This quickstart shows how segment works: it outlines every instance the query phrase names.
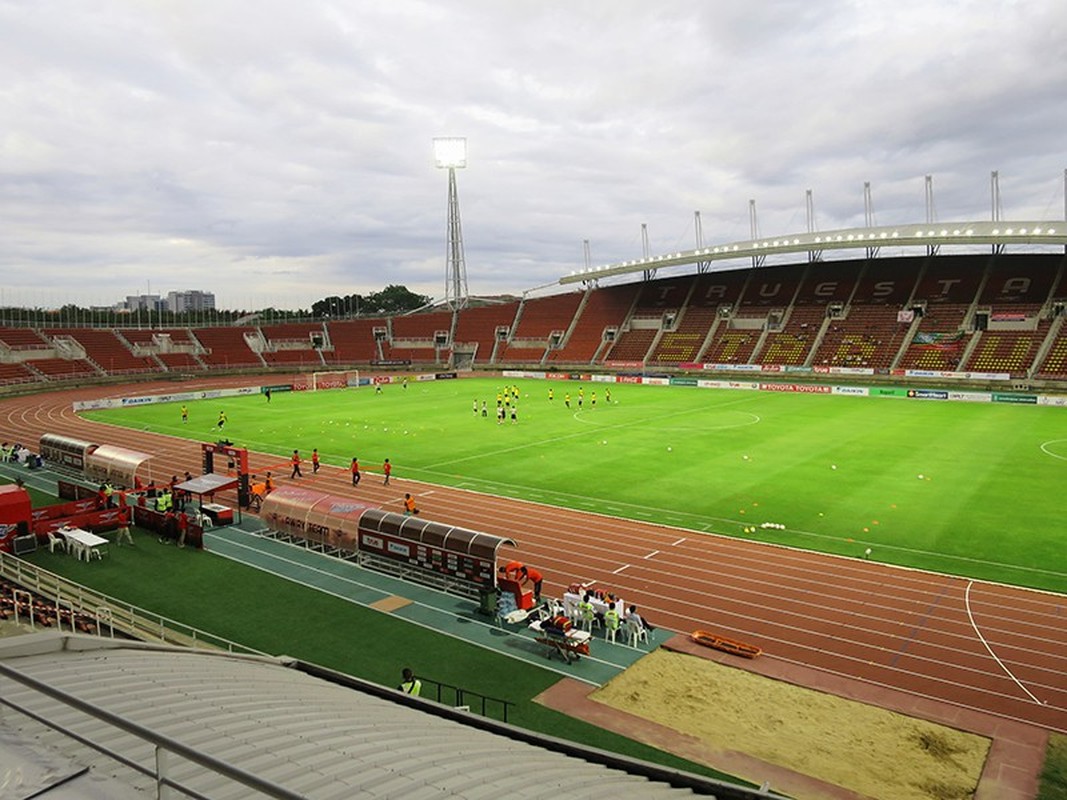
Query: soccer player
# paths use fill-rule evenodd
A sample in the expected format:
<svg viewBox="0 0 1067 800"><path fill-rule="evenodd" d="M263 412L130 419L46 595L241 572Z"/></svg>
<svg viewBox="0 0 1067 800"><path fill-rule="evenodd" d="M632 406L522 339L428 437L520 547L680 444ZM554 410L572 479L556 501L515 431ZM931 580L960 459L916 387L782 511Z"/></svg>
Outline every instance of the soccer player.
<svg viewBox="0 0 1067 800"><path fill-rule="evenodd" d="M183 404L181 407L181 419L183 424L186 424L188 421L188 410L187 406Z"/></svg>
<svg viewBox="0 0 1067 800"><path fill-rule="evenodd" d="M219 411L219 417L217 421L217 428L221 431L224 427L227 421L226 415L224 411Z"/></svg>
<svg viewBox="0 0 1067 800"><path fill-rule="evenodd" d="M568 393L566 394L565 395L564 402L565 406L569 409L571 407L570 402L570 394Z"/></svg>
<svg viewBox="0 0 1067 800"><path fill-rule="evenodd" d="M552 387L551 386L548 390L548 400L551 401L554 399L554 391Z"/></svg>

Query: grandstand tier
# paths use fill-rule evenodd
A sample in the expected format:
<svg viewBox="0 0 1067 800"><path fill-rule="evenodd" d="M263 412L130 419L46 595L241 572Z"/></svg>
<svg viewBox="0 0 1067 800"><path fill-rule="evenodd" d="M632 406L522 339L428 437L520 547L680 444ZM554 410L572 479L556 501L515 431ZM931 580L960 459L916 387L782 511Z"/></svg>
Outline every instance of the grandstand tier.
<svg viewBox="0 0 1067 800"><path fill-rule="evenodd" d="M921 256L762 267L680 276L574 291L541 298L475 303L455 313L441 308L390 318L165 329L124 328L0 327L0 384L87 379L115 375L267 368L304 371L395 362L462 369L513 364L549 366L650 366L682 368L689 364L736 366L844 367L873 372L906 369L1009 375L1013 378L1067 380L1067 341L1063 321L1067 297L1064 255Z"/></svg>

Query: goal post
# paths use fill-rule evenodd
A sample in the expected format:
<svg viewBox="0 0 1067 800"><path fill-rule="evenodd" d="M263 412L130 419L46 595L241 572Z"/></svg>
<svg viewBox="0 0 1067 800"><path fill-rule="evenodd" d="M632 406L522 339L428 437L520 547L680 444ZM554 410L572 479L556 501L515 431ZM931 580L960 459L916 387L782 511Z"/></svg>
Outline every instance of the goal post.
<svg viewBox="0 0 1067 800"><path fill-rule="evenodd" d="M339 371L320 371L311 373L308 389L314 391L325 389L348 388L359 388L359 370L341 370Z"/></svg>

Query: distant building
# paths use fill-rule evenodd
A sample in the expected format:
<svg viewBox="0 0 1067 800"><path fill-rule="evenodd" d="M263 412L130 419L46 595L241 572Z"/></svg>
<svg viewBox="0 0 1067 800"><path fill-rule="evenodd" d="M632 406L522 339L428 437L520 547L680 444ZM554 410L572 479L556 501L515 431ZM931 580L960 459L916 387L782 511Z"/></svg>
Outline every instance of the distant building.
<svg viewBox="0 0 1067 800"><path fill-rule="evenodd" d="M165 310L166 306L160 295L134 295L126 297L124 306L126 310L132 311L144 310L156 312Z"/></svg>
<svg viewBox="0 0 1067 800"><path fill-rule="evenodd" d="M170 311L175 313L196 312L211 310L215 310L215 297L213 293L196 290L188 290L184 291L172 291L167 294L167 306Z"/></svg>

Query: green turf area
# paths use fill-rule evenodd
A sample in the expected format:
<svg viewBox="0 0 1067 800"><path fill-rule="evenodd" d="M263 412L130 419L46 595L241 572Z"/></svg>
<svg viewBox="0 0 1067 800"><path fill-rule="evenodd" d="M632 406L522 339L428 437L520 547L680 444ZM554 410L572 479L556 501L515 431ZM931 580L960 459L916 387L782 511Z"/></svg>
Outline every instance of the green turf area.
<svg viewBox="0 0 1067 800"><path fill-rule="evenodd" d="M737 783L733 777L626 738L539 705L532 699L560 679L558 674L406 622L377 611L206 552L160 545L152 533L134 528L135 546L110 547L108 557L88 564L43 548L25 557L31 563L128 604L262 652L291 656L388 686L397 685L401 668L408 666L432 680L514 703L507 720L518 726L674 768ZM489 716L501 719L501 706L490 703L486 709ZM431 683L423 693L433 699ZM442 698L446 703L453 697L446 691Z"/></svg>
<svg viewBox="0 0 1067 800"><path fill-rule="evenodd" d="M1050 738L1040 782L1039 794L1035 800L1067 800L1067 736L1052 734Z"/></svg>
<svg viewBox="0 0 1067 800"><path fill-rule="evenodd" d="M370 388L275 394L271 403L256 395L189 403L190 422L182 426L177 404L146 405L84 414L91 419L200 440L214 440L219 410L230 419L223 433L238 445L284 457L296 447L306 456L316 446L325 462L343 468L357 455L365 469L375 471L386 456L394 463L394 475L586 510L859 557L870 547L873 560L1067 592L1067 556L1057 522L1062 510L1058 490L1067 477L1067 410L1049 407L790 394L611 384L612 403L605 402L606 383L584 383L585 402L577 409L577 382L519 380L518 424L496 424L496 393L508 381L480 378L386 386L380 395ZM472 402L488 401L489 418L472 413ZM764 522L785 525L785 530L760 528Z"/></svg>

